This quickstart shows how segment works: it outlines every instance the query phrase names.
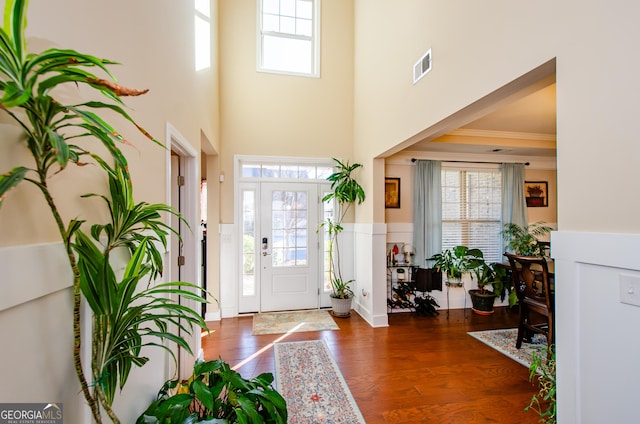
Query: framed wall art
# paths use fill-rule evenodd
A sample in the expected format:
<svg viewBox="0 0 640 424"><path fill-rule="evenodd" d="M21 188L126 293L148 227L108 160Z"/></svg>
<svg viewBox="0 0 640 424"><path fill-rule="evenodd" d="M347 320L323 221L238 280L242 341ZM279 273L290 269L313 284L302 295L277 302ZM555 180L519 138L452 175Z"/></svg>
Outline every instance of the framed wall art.
<svg viewBox="0 0 640 424"><path fill-rule="evenodd" d="M525 196L527 207L548 207L548 181L525 181L524 186Z"/></svg>
<svg viewBox="0 0 640 424"><path fill-rule="evenodd" d="M400 178L385 178L385 208L400 208Z"/></svg>

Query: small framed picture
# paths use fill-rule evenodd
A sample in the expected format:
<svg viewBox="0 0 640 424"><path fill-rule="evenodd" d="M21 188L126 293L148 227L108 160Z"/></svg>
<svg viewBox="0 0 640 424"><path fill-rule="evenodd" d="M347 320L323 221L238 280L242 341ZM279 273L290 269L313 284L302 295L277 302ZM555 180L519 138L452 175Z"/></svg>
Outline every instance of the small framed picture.
<svg viewBox="0 0 640 424"><path fill-rule="evenodd" d="M400 178L385 178L385 208L400 208Z"/></svg>
<svg viewBox="0 0 640 424"><path fill-rule="evenodd" d="M547 181L525 181L524 188L527 207L548 207L548 185Z"/></svg>

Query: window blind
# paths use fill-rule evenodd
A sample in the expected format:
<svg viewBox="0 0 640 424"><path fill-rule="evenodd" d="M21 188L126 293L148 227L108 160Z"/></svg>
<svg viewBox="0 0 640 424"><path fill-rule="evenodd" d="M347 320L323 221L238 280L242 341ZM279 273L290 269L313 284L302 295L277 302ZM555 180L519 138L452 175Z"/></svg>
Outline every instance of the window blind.
<svg viewBox="0 0 640 424"><path fill-rule="evenodd" d="M499 169L442 169L442 248L446 249L461 245L481 249L487 262L499 262L502 258L501 217L501 173Z"/></svg>

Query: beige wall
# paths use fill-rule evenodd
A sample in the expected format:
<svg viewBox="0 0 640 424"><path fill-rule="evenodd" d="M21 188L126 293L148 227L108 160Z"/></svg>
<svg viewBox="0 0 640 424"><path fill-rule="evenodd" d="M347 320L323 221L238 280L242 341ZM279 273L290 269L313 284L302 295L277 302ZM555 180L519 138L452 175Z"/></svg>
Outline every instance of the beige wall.
<svg viewBox="0 0 640 424"><path fill-rule="evenodd" d="M413 179L412 166L393 164L385 164L385 177L391 177L400 178L400 208L385 208L385 223L413 223Z"/></svg>
<svg viewBox="0 0 640 424"><path fill-rule="evenodd" d="M223 0L220 4L221 122L223 147L221 172L225 173L225 181L222 185L222 206L221 219L223 223L233 223L233 155L255 155L352 159L353 114L353 0L323 1L321 5L321 78L309 78L256 72L256 0Z"/></svg>
<svg viewBox="0 0 640 424"><path fill-rule="evenodd" d="M622 192L634 191L632 185L640 176L640 170L636 165L640 147L632 139L635 115L632 111L639 83L635 72L639 59L627 52L634 50L631 40L637 39L637 31L630 17L638 12L638 6L621 1L581 3L544 1L531 4L505 1L479 2L447 2L406 0L401 8L394 2L374 2L356 0L355 150L357 160L366 163L423 130L431 128L443 119L551 59L557 57L558 165L558 220L565 229L584 230L639 231L640 225L633 215L625 212L638 209L638 196L620 196ZM431 46L433 50L433 70L416 85L412 84L410 70L416 59ZM584 197L595 190L603 196L597 204L586 209L582 206ZM364 216L373 216L373 202L369 202L358 212ZM605 55L594 62L588 52L603 51ZM610 203L620 205L611 211Z"/></svg>
<svg viewBox="0 0 640 424"><path fill-rule="evenodd" d="M194 72L193 33L193 5L186 6L169 0L145 0L133 2L122 0L92 3L91 14L87 13L86 2L75 0L30 2L27 35L30 49L40 50L53 46L73 49L121 62L112 68L120 84L131 87L150 90L146 96L124 99L132 116L161 143L165 144L166 123L170 122L196 149L200 150L200 131L204 132L215 150L219 151L216 87L217 72L213 70ZM150 142L129 125L124 124L117 127L132 145L122 147L130 163L137 199L152 202L166 201L165 166L165 150ZM52 221L40 219L43 203L36 199L34 205L41 206L26 208L33 200L33 188L21 187L17 191L29 194L15 193L16 200L9 198L0 210L0 246L55 240L57 236L50 226ZM76 194L98 189L101 181L86 181L70 175L68 180L62 175L54 180L54 185L60 185L55 194L62 200L65 220L77 215L79 210L90 214L87 200L77 201ZM6 142L0 145L0 171L8 169L20 154L17 146ZM68 181L73 181L75 190L69 190ZM83 175L88 173L86 167L80 171Z"/></svg>
<svg viewBox="0 0 640 424"><path fill-rule="evenodd" d="M542 221L551 224L557 223L557 203L556 170L526 169L525 174L525 181L548 181L548 207L527 207L528 221L531 223Z"/></svg>

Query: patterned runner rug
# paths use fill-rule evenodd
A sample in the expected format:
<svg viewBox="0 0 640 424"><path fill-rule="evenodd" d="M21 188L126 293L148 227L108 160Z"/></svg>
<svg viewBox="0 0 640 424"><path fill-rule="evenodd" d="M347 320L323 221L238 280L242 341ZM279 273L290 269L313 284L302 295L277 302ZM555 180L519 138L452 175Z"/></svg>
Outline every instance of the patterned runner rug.
<svg viewBox="0 0 640 424"><path fill-rule="evenodd" d="M338 367L323 340L310 341L279 343L274 343L276 371L276 388L286 400L290 424L315 424L319 423L342 424L355 424L366 423Z"/></svg>
<svg viewBox="0 0 640 424"><path fill-rule="evenodd" d="M281 312L271 313L262 313L253 315L253 326L252 335L273 334L280 334L290 332L321 331L322 330L339 330L338 326L330 315L328 310L310 310L306 311Z"/></svg>
<svg viewBox="0 0 640 424"><path fill-rule="evenodd" d="M523 342L521 349L516 349L517 329L512 329L490 330L485 331L469 332L468 334L473 337L518 362L528 368L532 361L532 355L535 351L538 357L546 357L546 351L547 341L545 336L540 334L534 334L532 343Z"/></svg>

